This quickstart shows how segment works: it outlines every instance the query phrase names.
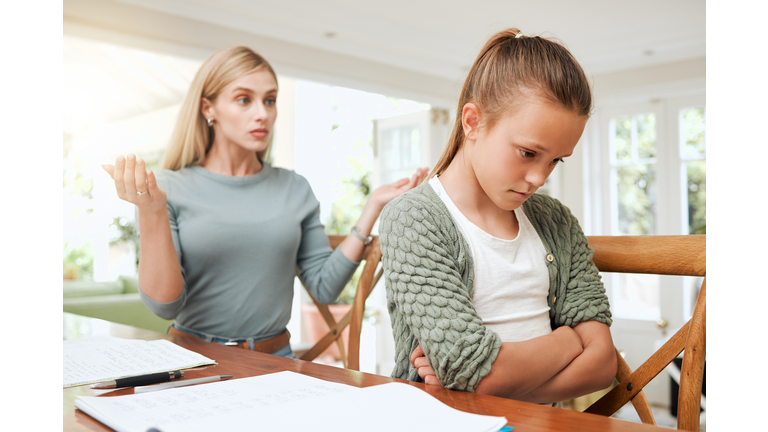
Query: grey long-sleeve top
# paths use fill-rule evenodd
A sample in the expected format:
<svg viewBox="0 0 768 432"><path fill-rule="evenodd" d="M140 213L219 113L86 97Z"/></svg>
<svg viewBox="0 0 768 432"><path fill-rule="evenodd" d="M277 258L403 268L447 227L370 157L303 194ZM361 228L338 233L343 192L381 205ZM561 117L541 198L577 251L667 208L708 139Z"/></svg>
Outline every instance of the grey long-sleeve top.
<svg viewBox="0 0 768 432"><path fill-rule="evenodd" d="M254 176L238 177L215 174L200 166L190 166L177 171L162 171L157 174L158 185L168 196L167 206L173 242L181 268L184 283L182 292L177 299L166 303L157 302L141 292L142 300L152 312L165 319L175 319L181 326L199 332L227 338L248 338L267 339L284 331L290 318L295 273L297 268L306 287L320 302L329 303L336 299L358 265L344 256L339 249L332 251L319 218L319 203L305 178L292 171L273 167L263 162L263 169Z"/></svg>
<svg viewBox="0 0 768 432"><path fill-rule="evenodd" d="M501 346L501 339L496 333L484 326L472 303L473 263L468 244L460 233L447 208L429 184L425 183L391 201L381 213L380 238L388 307L395 340L395 366L391 376L412 381L421 381L417 370L410 363L409 356L420 343L432 369L443 386L450 389L474 391L480 380L488 374ZM565 325L572 327L583 321L594 320L608 325L612 323L608 300L598 271L592 260L594 251L588 247L587 240L576 219L559 201L545 195L535 194L523 203L525 212L544 244L546 255L541 257L548 269L550 284L548 299L552 329Z"/></svg>

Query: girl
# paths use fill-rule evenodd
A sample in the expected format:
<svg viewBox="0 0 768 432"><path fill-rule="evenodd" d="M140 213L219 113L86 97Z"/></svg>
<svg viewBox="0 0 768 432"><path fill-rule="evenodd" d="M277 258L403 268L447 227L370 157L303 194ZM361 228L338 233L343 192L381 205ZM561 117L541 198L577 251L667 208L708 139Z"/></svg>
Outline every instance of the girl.
<svg viewBox="0 0 768 432"><path fill-rule="evenodd" d="M307 289L322 303L334 301L356 269L374 223L384 205L399 194L416 186L427 173L422 168L412 177L374 190L355 228L336 251L332 251L319 218L319 204L306 180L295 172L273 167L266 162L276 117L277 78L270 64L247 47L234 47L218 51L202 64L184 101L160 173L155 177L136 156L118 157L114 165L102 166L113 177L119 198L137 205L140 236L139 284L142 301L159 317L175 320L169 332L292 358L286 326L290 318L294 279L297 267Z"/></svg>
<svg viewBox="0 0 768 432"><path fill-rule="evenodd" d="M571 155L584 129L592 107L589 84L580 66L562 45L542 38L524 36L515 28L494 35L483 48L472 67L461 94L454 128L448 144L428 181L392 201L383 211L380 233L388 304L396 347L394 377L442 385L447 388L477 392L541 403L554 403L608 387L616 374L616 361L610 331L611 317L607 298L586 239L575 218L558 200L536 193L559 162Z"/></svg>

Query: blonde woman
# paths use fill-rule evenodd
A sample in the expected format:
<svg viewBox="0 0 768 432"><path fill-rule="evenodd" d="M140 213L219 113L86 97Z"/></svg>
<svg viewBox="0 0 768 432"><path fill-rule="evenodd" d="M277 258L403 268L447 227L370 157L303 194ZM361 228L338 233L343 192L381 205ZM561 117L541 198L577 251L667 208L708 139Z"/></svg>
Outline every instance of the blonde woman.
<svg viewBox="0 0 768 432"><path fill-rule="evenodd" d="M286 326L290 318L294 277L297 267L306 286L318 300L327 304L335 300L357 267L370 231L384 205L400 194L415 187L426 176L426 169L419 169L413 177L374 190L353 232L333 252L319 218L319 204L306 179L292 171L273 167L266 162L276 117L277 76L267 61L247 47L232 47L215 52L200 68L185 99L160 172L156 175L146 168L144 161L132 155L118 157L114 165L102 166L113 178L118 197L137 206L140 235L139 287L142 300L159 317L176 320L168 332L292 358Z"/></svg>

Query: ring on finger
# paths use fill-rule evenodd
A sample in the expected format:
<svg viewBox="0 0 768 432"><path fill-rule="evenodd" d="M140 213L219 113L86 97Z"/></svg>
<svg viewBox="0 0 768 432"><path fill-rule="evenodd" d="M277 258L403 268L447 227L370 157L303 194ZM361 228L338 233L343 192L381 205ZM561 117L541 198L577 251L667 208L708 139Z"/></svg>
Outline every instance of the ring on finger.
<svg viewBox="0 0 768 432"><path fill-rule="evenodd" d="M147 191L137 191L137 195L139 195L139 196L143 194L147 193Z"/></svg>

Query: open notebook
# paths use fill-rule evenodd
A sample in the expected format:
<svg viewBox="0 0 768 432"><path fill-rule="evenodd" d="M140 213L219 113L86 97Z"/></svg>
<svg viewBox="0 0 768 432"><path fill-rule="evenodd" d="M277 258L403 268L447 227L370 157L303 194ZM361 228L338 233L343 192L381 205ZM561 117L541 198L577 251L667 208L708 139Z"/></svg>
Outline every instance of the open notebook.
<svg viewBox="0 0 768 432"><path fill-rule="evenodd" d="M286 371L271 374L153 392L110 397L77 396L76 407L118 432L174 432L263 430L364 431L428 430L472 432L497 432L507 424L506 418L479 415L463 412L449 407L420 389L403 383L391 383L363 388L357 388Z"/></svg>

